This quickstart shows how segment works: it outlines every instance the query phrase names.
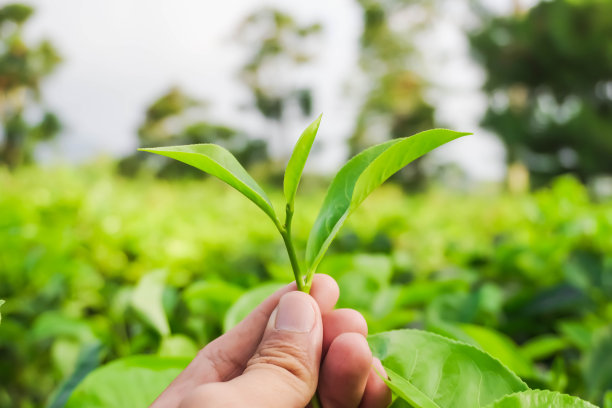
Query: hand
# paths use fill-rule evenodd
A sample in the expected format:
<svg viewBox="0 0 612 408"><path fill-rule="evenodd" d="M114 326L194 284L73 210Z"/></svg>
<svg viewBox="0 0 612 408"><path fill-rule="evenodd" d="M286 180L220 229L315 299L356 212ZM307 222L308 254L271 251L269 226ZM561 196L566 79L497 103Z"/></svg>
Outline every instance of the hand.
<svg viewBox="0 0 612 408"><path fill-rule="evenodd" d="M310 295L296 291L295 283L279 290L261 304L237 326L202 349L191 363L153 403L151 408L197 408L220 407L302 408L308 405L317 388L323 408L385 408L391 401L391 393L372 367L385 374L379 360L373 358L366 341L367 325L362 315L351 309L333 309L339 295L338 285L330 276L316 274Z"/></svg>

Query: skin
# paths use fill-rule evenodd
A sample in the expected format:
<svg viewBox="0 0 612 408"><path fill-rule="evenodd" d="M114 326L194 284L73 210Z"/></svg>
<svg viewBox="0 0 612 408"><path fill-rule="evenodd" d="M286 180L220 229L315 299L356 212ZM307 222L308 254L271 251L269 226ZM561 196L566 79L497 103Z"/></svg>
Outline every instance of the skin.
<svg viewBox="0 0 612 408"><path fill-rule="evenodd" d="M297 291L294 283L277 291L261 304L237 326L202 349L190 364L154 402L152 408L262 407L271 408L306 408L316 390L324 408L385 408L391 403L391 393L375 371L385 374L380 361L372 357L366 339L367 325L362 315L351 309L334 309L340 293L336 282L328 275L315 275L310 295ZM288 321L291 327L278 327Z"/></svg>

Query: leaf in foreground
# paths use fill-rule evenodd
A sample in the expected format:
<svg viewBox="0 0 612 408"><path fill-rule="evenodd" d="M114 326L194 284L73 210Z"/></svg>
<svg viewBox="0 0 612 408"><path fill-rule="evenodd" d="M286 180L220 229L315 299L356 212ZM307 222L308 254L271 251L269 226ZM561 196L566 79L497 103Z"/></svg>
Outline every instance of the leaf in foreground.
<svg viewBox="0 0 612 408"><path fill-rule="evenodd" d="M263 190L229 151L220 146L212 144L196 144L188 145L140 149L138 150L157 154L172 158L197 168L220 179L237 190L254 203L261 209L276 223L277 219L274 209L269 199Z"/></svg>
<svg viewBox="0 0 612 408"><path fill-rule="evenodd" d="M68 401L66 408L104 408L108 407L121 408L145 407L150 405L155 399L190 362L192 358L176 358L152 356L133 356L122 359L116 360L92 372L76 389Z"/></svg>
<svg viewBox="0 0 612 408"><path fill-rule="evenodd" d="M286 167L284 177L284 192L287 204L292 208L297 190L306 161L308 157L315 138L318 131L322 115L319 115L304 131L296 144Z"/></svg>
<svg viewBox="0 0 612 408"><path fill-rule="evenodd" d="M63 382L52 400L48 406L48 408L60 408L65 406L67 401L74 390L88 374L94 370L100 363L100 356L103 346L100 342L96 342L85 345L79 354L74 371L67 380Z"/></svg>
<svg viewBox="0 0 612 408"><path fill-rule="evenodd" d="M477 348L428 332L407 329L382 333L369 336L368 341L374 355L381 360L385 369L389 368L391 372L390 376L401 377L410 385L402 388L402 392L407 393L414 402L421 401L426 398L426 402L415 406L425 408L429 407L450 408L458 407L467 408L483 407L508 394L527 390L528 386L500 362ZM397 381L395 386L402 386Z"/></svg>
<svg viewBox="0 0 612 408"><path fill-rule="evenodd" d="M314 271L337 233L346 219L370 193L392 175L411 162L432 150L448 142L469 134L442 129L435 129L416 134L410 137L392 140L369 148L354 157L344 165L332 181L321 209L310 233L306 251L306 261L309 273Z"/></svg>
<svg viewBox="0 0 612 408"><path fill-rule="evenodd" d="M597 408L595 405L575 397L547 390L530 390L505 396L486 408L548 408L552 407L559 408Z"/></svg>

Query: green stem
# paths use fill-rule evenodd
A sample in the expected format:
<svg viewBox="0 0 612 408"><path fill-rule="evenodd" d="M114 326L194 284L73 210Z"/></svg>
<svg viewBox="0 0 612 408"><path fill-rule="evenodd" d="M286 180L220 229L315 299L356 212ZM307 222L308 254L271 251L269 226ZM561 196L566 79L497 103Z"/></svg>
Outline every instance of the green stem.
<svg viewBox="0 0 612 408"><path fill-rule="evenodd" d="M293 214L293 210L290 205L286 205L286 214L285 225L281 227L280 222L276 224L285 244L292 268L298 290L308 293L308 291L305 286L299 264L293 244L291 236L291 223Z"/></svg>
<svg viewBox="0 0 612 408"><path fill-rule="evenodd" d="M318 393L315 393L312 398L310 403L311 407L312 408L322 408L322 406L318 396Z"/></svg>

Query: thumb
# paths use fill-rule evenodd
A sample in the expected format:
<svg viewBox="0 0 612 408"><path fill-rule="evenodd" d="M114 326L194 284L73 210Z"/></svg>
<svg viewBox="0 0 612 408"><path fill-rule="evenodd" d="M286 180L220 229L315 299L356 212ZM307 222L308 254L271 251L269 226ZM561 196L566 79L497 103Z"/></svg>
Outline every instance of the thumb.
<svg viewBox="0 0 612 408"><path fill-rule="evenodd" d="M320 363L322 343L322 323L320 311L316 302L311 296L302 292L289 292L281 298L275 311L272 313L258 348L248 363L244 373L230 382L242 396L248 398L249 406L257 406L275 408L302 408L306 406L316 391Z"/></svg>

